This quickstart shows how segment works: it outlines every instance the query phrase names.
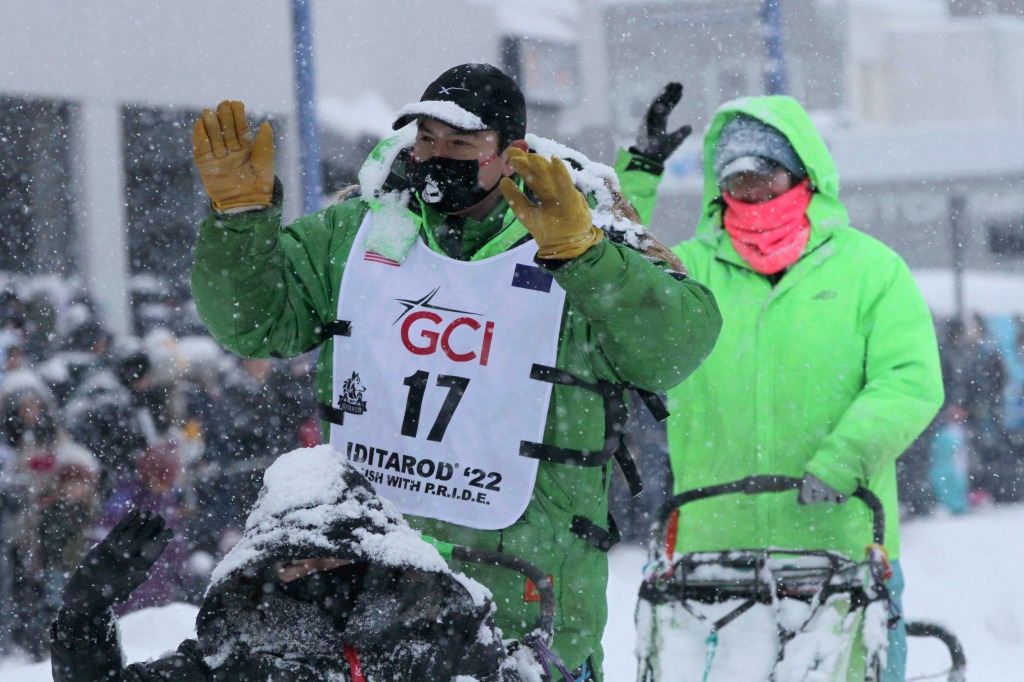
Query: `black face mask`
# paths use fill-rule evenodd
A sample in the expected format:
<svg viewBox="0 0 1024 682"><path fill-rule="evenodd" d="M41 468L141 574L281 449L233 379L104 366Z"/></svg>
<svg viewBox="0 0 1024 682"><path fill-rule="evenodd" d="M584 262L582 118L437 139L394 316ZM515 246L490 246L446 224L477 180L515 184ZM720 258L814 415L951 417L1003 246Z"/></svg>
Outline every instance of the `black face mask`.
<svg viewBox="0 0 1024 682"><path fill-rule="evenodd" d="M455 213L466 209L482 201L493 191L497 184L489 188L482 188L478 182L480 163L476 160L462 160L440 157L433 157L423 162L408 161L405 170L406 178L419 195L423 202L442 213Z"/></svg>
<svg viewBox="0 0 1024 682"><path fill-rule="evenodd" d="M339 626L344 626L356 597L362 590L368 566L362 563L355 563L333 569L316 572L289 582L276 581L276 589L296 600L314 604L334 619Z"/></svg>

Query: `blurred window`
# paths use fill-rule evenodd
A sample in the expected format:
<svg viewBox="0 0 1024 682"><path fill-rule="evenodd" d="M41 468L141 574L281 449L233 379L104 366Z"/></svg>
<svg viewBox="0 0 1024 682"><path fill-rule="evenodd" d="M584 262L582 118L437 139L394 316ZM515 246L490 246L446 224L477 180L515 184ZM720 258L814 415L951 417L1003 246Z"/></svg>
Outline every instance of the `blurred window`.
<svg viewBox="0 0 1024 682"><path fill-rule="evenodd" d="M70 183L69 124L72 108L69 103L58 101L0 97L0 270L23 274L68 274L76 270Z"/></svg>
<svg viewBox="0 0 1024 682"><path fill-rule="evenodd" d="M1024 216L1019 216L1015 219L1009 219L1001 221L991 221L987 223L989 249L991 253L1002 256L1019 257L1024 256Z"/></svg>
<svg viewBox="0 0 1024 682"><path fill-rule="evenodd" d="M579 51L575 43L567 40L550 39L511 35L503 37L501 45L503 69L515 80L522 90L526 103L530 131L543 137L556 137L560 135L562 112L577 100L581 90Z"/></svg>
<svg viewBox="0 0 1024 682"><path fill-rule="evenodd" d="M129 264L129 272L133 275L151 274L171 286L184 284L192 265L192 249L197 236L199 223L205 214L207 199L192 160L192 126L199 112L181 109L126 106L123 110Z"/></svg>

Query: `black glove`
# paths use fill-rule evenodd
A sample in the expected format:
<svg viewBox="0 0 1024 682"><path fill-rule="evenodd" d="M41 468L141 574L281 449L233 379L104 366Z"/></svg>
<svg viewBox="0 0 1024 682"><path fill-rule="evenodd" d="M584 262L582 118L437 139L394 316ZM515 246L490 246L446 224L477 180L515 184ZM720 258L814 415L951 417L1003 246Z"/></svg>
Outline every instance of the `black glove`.
<svg viewBox="0 0 1024 682"><path fill-rule="evenodd" d="M833 488L812 474L805 473L801 485L798 497L798 503L802 505L811 504L827 503L832 504L840 504L846 501L846 496Z"/></svg>
<svg viewBox="0 0 1024 682"><path fill-rule="evenodd" d="M647 110L645 123L639 132L636 146L630 147L629 151L662 165L668 158L684 141L692 131L691 126L685 125L671 133L667 132L667 121L671 112L681 99L683 92L682 84L670 81L652 102Z"/></svg>
<svg viewBox="0 0 1024 682"><path fill-rule="evenodd" d="M103 610L126 598L147 579L149 570L173 537L173 531L165 526L164 518L153 512L132 510L109 532L107 536L88 552L66 584L63 595L64 608L77 615L84 616Z"/></svg>

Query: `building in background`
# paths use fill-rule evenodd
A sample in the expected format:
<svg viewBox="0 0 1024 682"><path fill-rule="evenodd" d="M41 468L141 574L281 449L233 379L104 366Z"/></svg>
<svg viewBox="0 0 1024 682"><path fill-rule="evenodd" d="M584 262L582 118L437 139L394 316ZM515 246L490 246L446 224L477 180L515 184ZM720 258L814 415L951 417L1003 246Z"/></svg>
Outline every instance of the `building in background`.
<svg viewBox="0 0 1024 682"><path fill-rule="evenodd" d="M1024 279L1011 280L1024 269L1024 13L1019 2L975 2L971 11L945 0L781 0L786 20L783 41L790 92L811 111L839 165L843 197L855 226L879 238L900 252L918 275L933 308L945 315L955 312L953 271L962 273L970 307L1024 314ZM609 79L617 96L610 98L615 139L627 144L649 101L664 81L681 80L687 91L672 124L693 122L696 132L669 161L652 228L668 244L692 235L700 208L702 131L715 107L734 96L765 93L761 77L768 63L756 22L761 0L740 0L736 2L608 0L605 12L609 29ZM989 273L1001 276L1000 282L1014 281L1020 296L987 297Z"/></svg>
<svg viewBox="0 0 1024 682"><path fill-rule="evenodd" d="M686 88L685 111L697 131L703 129L720 103L740 96L765 93L765 72L769 65L763 34L765 27L761 20L764 0L735 0L731 2L704 0L621 2L609 0L604 11L609 59L609 89L616 95L609 99L616 133L632 136L653 95L659 91L668 77L683 82ZM812 0L782 0L785 23L784 48L790 93L811 110L843 111L848 93L842 87L847 48L840 5Z"/></svg>
<svg viewBox="0 0 1024 682"><path fill-rule="evenodd" d="M124 0L105 0L87 5L47 0L5 7L4 38L0 43L0 174L0 228L5 250L15 247L2 268L6 278L56 276L86 290L98 304L107 323L117 332L130 331L133 282L157 276L159 289L179 288L184 284L198 217L204 212L202 188L191 166L191 125L201 109L228 97L249 101L254 115L278 120L279 172L286 181L296 178L297 160L289 140L294 139L288 2L256 1L241 12L236 8L185 0L164 6L143 6Z"/></svg>
<svg viewBox="0 0 1024 682"><path fill-rule="evenodd" d="M245 100L251 118L273 121L279 171L286 188L285 219L296 216L301 206L289 0L255 0L244 9L189 0L153 5L107 0L86 6L43 0L7 7L0 61L0 279L56 275L87 288L116 332L131 329L134 309L162 292L186 292L191 246L206 201L190 160L191 125L201 109L226 98ZM700 132L718 103L743 94L761 94L767 61L759 23L763 0L516 0L436 0L430 3L401 0L312 1L313 37L325 197L353 181L368 150L390 130L391 116L439 73L456 63L487 60L517 76L527 98L531 132L567 143L609 164L617 146L630 144L650 99L669 79L685 82L687 92L673 123L691 122L697 131L670 161L653 229L668 243L691 235L699 207ZM896 247L916 270L950 269L956 252L970 269L1019 269L1024 248L1024 23L1019 2L930 0L780 0L785 20L783 43L789 91L813 111L836 157L855 224ZM955 214L961 250L952 247L950 207L963 207Z"/></svg>
<svg viewBox="0 0 1024 682"><path fill-rule="evenodd" d="M586 4L575 0L518 0L514 3L495 0L440 0L430 3L401 0L359 0L343 3L313 2L316 82L321 128L326 139L324 159L329 192L355 180L355 174L372 145L390 131L395 112L408 102L418 100L425 87L447 68L464 62L486 62L498 65L516 78L526 97L530 131L544 137L558 137L571 128L590 104L584 99L581 66L584 50L597 50L602 46L585 39L578 27ZM604 82L594 82L591 89L604 99Z"/></svg>

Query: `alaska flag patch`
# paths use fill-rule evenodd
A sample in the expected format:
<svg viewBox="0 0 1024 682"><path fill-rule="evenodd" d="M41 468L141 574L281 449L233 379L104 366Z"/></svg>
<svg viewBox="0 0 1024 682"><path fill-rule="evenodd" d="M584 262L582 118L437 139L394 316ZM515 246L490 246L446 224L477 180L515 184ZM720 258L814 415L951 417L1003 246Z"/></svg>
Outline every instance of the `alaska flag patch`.
<svg viewBox="0 0 1024 682"><path fill-rule="evenodd" d="M553 279L553 275L545 271L539 267L520 263L516 265L512 281L512 286L546 293L550 292Z"/></svg>

